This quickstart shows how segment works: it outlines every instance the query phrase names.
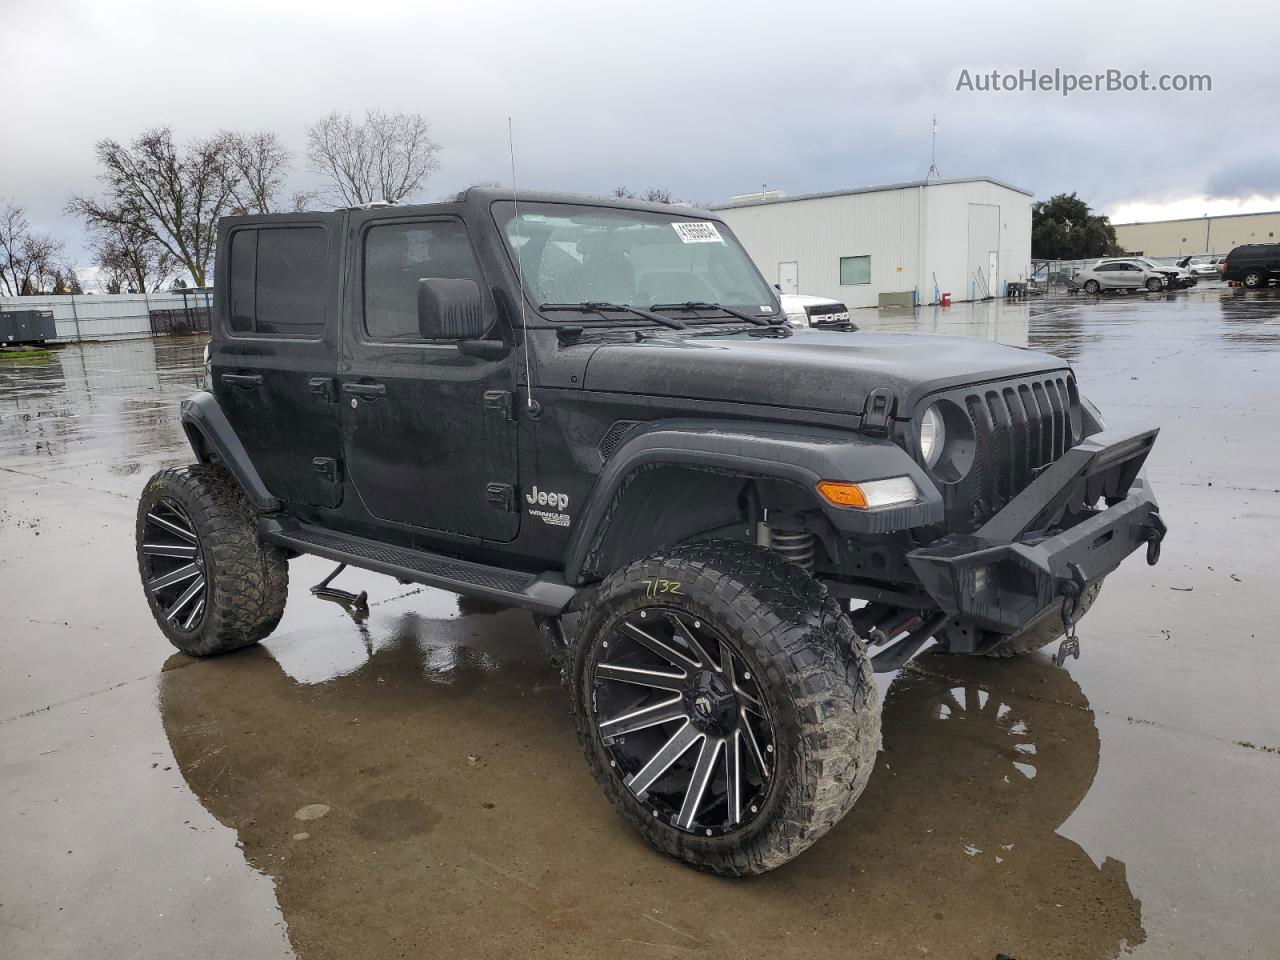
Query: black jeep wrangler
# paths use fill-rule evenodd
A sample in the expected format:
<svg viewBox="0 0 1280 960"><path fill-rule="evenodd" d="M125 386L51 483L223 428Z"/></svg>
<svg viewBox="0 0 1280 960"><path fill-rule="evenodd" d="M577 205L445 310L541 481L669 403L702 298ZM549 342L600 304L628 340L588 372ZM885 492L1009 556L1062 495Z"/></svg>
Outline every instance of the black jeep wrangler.
<svg viewBox="0 0 1280 960"><path fill-rule="evenodd" d="M208 389L183 402L180 415L198 464L157 474L144 489L137 516L137 556L147 597L159 627L180 651L202 657L251 645L271 633L285 609L289 558L302 553L528 609L562 656L587 761L621 813L660 851L722 875L764 872L798 854L841 819L867 784L881 739L874 671L896 670L932 639L952 655L1021 655L1063 637L1061 658L1106 575L1139 546L1154 563L1165 528L1140 470L1158 432L1108 433L1065 362L1041 353L959 338L800 330L786 325L778 299L724 223L712 214L671 206L471 189L459 203L227 218L220 223ZM329 586L330 576L315 590L358 607L362 600Z"/></svg>

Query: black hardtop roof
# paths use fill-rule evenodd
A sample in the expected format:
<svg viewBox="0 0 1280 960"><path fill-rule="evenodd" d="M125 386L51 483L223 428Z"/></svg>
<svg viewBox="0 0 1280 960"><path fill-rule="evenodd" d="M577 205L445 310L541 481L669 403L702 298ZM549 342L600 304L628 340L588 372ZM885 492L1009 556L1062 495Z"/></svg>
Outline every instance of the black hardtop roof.
<svg viewBox="0 0 1280 960"><path fill-rule="evenodd" d="M225 217L220 221L232 226L264 222L297 222L338 217L352 210L373 210L391 215L432 214L469 208L477 212L497 201L511 201L513 194L509 188L470 187L459 201L448 200L429 203L397 204L343 208L325 211L239 215ZM724 222L719 214L698 207L648 202L637 199L619 199L564 192L518 190L515 194L516 203L558 203L658 213L683 218L709 219Z"/></svg>

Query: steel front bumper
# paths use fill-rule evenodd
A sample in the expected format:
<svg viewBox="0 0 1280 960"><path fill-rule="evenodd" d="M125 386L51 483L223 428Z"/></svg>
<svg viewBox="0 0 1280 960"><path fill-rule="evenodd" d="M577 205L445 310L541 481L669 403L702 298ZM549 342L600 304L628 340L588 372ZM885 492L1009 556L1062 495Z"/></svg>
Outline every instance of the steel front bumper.
<svg viewBox="0 0 1280 960"><path fill-rule="evenodd" d="M1111 572L1133 551L1147 544L1149 562L1155 563L1164 531L1156 500L1140 471L1159 431L1154 429L1130 434L1100 433L1072 447L975 533L945 537L906 555L911 567L942 611L960 621L1004 634L1017 633L1051 606ZM1106 509L1092 509L1099 500L1107 504Z"/></svg>

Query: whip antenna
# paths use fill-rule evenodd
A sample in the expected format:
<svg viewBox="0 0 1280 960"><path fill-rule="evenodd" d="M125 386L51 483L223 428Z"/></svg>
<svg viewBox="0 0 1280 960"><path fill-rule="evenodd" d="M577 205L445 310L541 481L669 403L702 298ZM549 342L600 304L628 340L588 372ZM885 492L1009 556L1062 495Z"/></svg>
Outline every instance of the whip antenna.
<svg viewBox="0 0 1280 960"><path fill-rule="evenodd" d="M522 249L523 243L520 231L520 220L516 184L516 174L512 120L509 115L508 120L508 131L515 235L515 256L520 296L520 312L527 393L527 407L531 412L535 407L530 364L529 341L526 312L526 298L523 277Z"/></svg>

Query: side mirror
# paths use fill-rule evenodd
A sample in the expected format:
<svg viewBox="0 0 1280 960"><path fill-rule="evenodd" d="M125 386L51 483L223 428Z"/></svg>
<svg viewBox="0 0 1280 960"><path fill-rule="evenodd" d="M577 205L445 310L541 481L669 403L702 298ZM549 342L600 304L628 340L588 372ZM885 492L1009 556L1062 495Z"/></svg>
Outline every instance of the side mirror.
<svg viewBox="0 0 1280 960"><path fill-rule="evenodd" d="M475 280L466 279L422 278L418 280L417 293L418 321L420 334L424 339L468 341L481 339L487 330L480 290Z"/></svg>

